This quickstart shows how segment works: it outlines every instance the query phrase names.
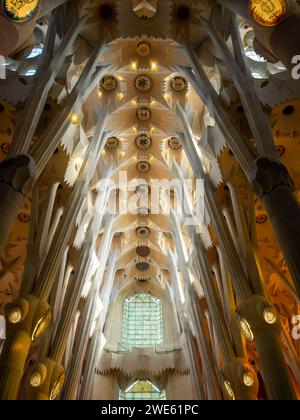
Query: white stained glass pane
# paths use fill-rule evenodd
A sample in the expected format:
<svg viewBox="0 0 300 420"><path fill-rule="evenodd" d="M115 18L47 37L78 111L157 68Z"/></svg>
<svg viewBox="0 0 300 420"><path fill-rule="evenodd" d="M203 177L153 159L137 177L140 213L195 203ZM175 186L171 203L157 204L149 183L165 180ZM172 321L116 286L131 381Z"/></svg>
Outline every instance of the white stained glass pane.
<svg viewBox="0 0 300 420"><path fill-rule="evenodd" d="M160 300L149 293L136 293L136 294L126 299L124 303L123 322L122 349L127 349L127 351L131 351L132 347L139 347L143 348L148 347L152 347L163 342L162 304Z"/></svg>
<svg viewBox="0 0 300 420"><path fill-rule="evenodd" d="M26 58L28 59L31 59L36 57L42 54L43 50L41 47L37 47L33 48L30 52L29 50L26 54Z"/></svg>
<svg viewBox="0 0 300 420"><path fill-rule="evenodd" d="M252 74L253 78L258 79L263 79L263 76L261 74L257 72L253 72Z"/></svg>

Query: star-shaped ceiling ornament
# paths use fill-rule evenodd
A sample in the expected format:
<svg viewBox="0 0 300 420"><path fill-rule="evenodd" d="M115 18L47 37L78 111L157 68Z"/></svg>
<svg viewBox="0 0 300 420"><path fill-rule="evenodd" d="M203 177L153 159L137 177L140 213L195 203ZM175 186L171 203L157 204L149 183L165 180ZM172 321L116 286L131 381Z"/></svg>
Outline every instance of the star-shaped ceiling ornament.
<svg viewBox="0 0 300 420"><path fill-rule="evenodd" d="M205 34L198 19L198 16L202 15L210 9L209 5L205 2L196 2L193 0L177 0L173 2L171 13L172 19L172 34L174 39L176 40L183 36L188 39L192 42L199 42L200 38Z"/></svg>
<svg viewBox="0 0 300 420"><path fill-rule="evenodd" d="M118 36L123 38L130 37L142 36L146 34L150 37L153 36L157 38L162 37L170 37L170 27L169 23L170 19L170 8L173 1L167 0L162 1L152 0L116 0L118 15L123 17L118 22ZM155 12L159 9L159 13Z"/></svg>
<svg viewBox="0 0 300 420"><path fill-rule="evenodd" d="M114 0L98 0L94 1L89 1L86 6L83 7L82 11L82 15L85 15L86 13L91 14L87 22L84 32L84 36L86 36L88 40L96 40L101 38L105 36L106 39L111 40L116 37L115 30L117 25L117 21L118 15Z"/></svg>
<svg viewBox="0 0 300 420"><path fill-rule="evenodd" d="M152 18L156 15L157 11L157 6L158 0L132 0L132 8L134 12L139 18L146 19Z"/></svg>

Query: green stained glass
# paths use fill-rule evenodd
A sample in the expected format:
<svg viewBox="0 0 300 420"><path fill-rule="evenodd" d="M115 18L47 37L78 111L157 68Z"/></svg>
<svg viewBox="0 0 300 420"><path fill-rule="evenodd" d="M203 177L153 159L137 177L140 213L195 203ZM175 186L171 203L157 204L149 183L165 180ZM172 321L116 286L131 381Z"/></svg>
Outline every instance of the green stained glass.
<svg viewBox="0 0 300 420"><path fill-rule="evenodd" d="M152 347L163 342L163 322L162 305L161 300L148 293L136 293L125 300L124 304L123 317L122 349L125 351L131 351L132 347L139 347L141 348Z"/></svg>

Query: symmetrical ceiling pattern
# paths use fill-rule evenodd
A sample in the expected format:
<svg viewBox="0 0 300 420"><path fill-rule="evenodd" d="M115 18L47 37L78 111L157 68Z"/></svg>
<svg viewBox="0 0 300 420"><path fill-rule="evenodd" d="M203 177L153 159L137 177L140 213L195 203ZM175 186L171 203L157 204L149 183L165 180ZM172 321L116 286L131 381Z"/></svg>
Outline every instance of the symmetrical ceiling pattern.
<svg viewBox="0 0 300 420"><path fill-rule="evenodd" d="M1 357L2 381L0 385L1 399L54 399L109 399L109 389L120 389L122 396L137 381L148 381L170 399L176 399L176 381L184 381L188 399L295 399L300 396L299 341L293 338L296 317L299 313L299 270L297 238L299 225L300 151L300 82L292 78L286 57L290 50L274 44L277 33L289 18L299 17L299 9L295 1L272 0L273 11L266 10L260 1L164 0L42 1L16 7L8 0L0 17L0 34L4 41L0 53L4 57L5 79L0 81L0 193L3 197L0 220L0 314L6 313L8 331ZM137 346L126 350L122 344L124 301L135 293L154 297L162 302L163 340L145 348ZM13 357L18 360L19 374L9 370ZM13 343L20 343L20 352L15 356ZM281 377L281 384L276 383L274 368ZM270 363L267 354L270 347L274 353Z"/></svg>

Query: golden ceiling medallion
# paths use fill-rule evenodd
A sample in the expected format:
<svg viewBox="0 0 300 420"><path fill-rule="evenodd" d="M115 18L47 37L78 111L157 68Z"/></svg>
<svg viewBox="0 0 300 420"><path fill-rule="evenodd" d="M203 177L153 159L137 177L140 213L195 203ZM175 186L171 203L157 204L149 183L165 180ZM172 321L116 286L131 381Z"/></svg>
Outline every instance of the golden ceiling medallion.
<svg viewBox="0 0 300 420"><path fill-rule="evenodd" d="M151 117L151 110L149 108L145 107L142 107L137 110L137 116L140 121L148 121Z"/></svg>
<svg viewBox="0 0 300 420"><path fill-rule="evenodd" d="M149 56L151 53L152 48L151 45L148 41L143 40L143 41L138 42L136 48L137 55L144 58Z"/></svg>
<svg viewBox="0 0 300 420"><path fill-rule="evenodd" d="M25 22L29 20L35 16L38 10L40 0L2 0L2 11L7 17L15 22Z"/></svg>
<svg viewBox="0 0 300 420"><path fill-rule="evenodd" d="M100 86L102 89L103 90L107 92L111 92L115 90L117 87L117 81L115 77L111 75L104 75L100 82Z"/></svg>
<svg viewBox="0 0 300 420"><path fill-rule="evenodd" d="M152 142L151 136L146 134L142 134L136 137L136 146L141 149L147 149L151 146Z"/></svg>
<svg viewBox="0 0 300 420"><path fill-rule="evenodd" d="M144 161L140 161L137 165L137 169L139 172L144 173L148 172L150 169L150 164L148 162Z"/></svg>
<svg viewBox="0 0 300 420"><path fill-rule="evenodd" d="M173 90L178 93L181 93L186 90L187 86L187 82L185 78L181 76L177 76L172 79L171 84Z"/></svg>
<svg viewBox="0 0 300 420"><path fill-rule="evenodd" d="M150 234L150 229L147 227L138 227L136 230L136 232L137 236L141 238L145 238L149 236Z"/></svg>
<svg viewBox="0 0 300 420"><path fill-rule="evenodd" d="M106 142L106 143L105 147L110 150L116 149L118 147L119 143L119 141L117 137L109 137Z"/></svg>
<svg viewBox="0 0 300 420"><path fill-rule="evenodd" d="M146 75L139 75L135 80L135 85L136 89L142 92L145 92L151 89L152 85L152 82L150 78Z"/></svg>
<svg viewBox="0 0 300 420"><path fill-rule="evenodd" d="M181 148L181 144L179 139L175 137L171 137L168 141L168 144L171 149L176 150L180 149Z"/></svg>
<svg viewBox="0 0 300 420"><path fill-rule="evenodd" d="M287 9L286 0L249 0L249 9L250 15L257 24L267 27L272 27L277 25L281 21L285 14Z"/></svg>

